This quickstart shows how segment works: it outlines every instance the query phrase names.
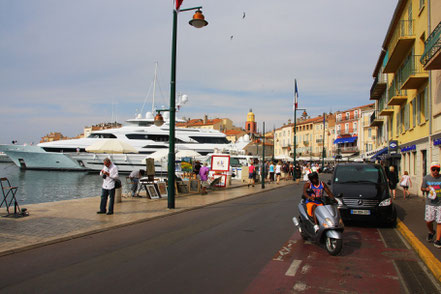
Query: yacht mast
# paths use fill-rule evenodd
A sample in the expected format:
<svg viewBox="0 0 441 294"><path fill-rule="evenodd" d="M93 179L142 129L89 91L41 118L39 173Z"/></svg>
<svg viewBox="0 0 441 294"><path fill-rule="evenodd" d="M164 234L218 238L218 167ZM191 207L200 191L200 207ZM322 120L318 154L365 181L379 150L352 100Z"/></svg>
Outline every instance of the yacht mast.
<svg viewBox="0 0 441 294"><path fill-rule="evenodd" d="M158 62L155 62L155 72L153 86L152 104L152 113L154 116L155 108L155 96L156 88L157 76L157 72Z"/></svg>

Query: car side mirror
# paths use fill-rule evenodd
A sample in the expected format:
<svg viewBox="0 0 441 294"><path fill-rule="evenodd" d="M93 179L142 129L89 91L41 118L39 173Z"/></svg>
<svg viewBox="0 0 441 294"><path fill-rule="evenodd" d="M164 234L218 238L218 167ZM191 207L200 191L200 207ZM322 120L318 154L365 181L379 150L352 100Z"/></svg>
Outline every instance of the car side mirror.
<svg viewBox="0 0 441 294"><path fill-rule="evenodd" d="M340 198L343 197L343 193L340 193L336 196Z"/></svg>
<svg viewBox="0 0 441 294"><path fill-rule="evenodd" d="M329 180L328 179L327 185L332 185L332 182Z"/></svg>

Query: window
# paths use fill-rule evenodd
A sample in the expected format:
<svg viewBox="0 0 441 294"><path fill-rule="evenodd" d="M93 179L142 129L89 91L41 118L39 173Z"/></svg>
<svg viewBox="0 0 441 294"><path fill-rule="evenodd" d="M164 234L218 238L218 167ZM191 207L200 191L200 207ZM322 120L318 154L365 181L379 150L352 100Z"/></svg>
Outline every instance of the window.
<svg viewBox="0 0 441 294"><path fill-rule="evenodd" d="M353 125L353 132L356 133L357 133L358 129L358 125L357 122L354 122Z"/></svg>
<svg viewBox="0 0 441 294"><path fill-rule="evenodd" d="M424 6L425 4L425 0L419 0L419 7L420 11Z"/></svg>
<svg viewBox="0 0 441 294"><path fill-rule="evenodd" d="M406 104L404 108L404 124L405 130L408 130L410 126L410 105L408 104Z"/></svg>
<svg viewBox="0 0 441 294"><path fill-rule="evenodd" d="M428 99L427 91L425 90L423 91L424 107L424 112L425 120L426 122L429 118L429 114Z"/></svg>
<svg viewBox="0 0 441 294"><path fill-rule="evenodd" d="M341 121L342 117L341 113L340 115L339 113L337 116L337 121Z"/></svg>
<svg viewBox="0 0 441 294"><path fill-rule="evenodd" d="M354 118L357 119L358 117L358 110L355 110L354 113Z"/></svg>
<svg viewBox="0 0 441 294"><path fill-rule="evenodd" d="M416 124L417 114L416 99L415 97L411 103L412 107L412 127L415 128Z"/></svg>
<svg viewBox="0 0 441 294"><path fill-rule="evenodd" d="M368 130L368 137L371 138L372 136L372 130L370 127Z"/></svg>
<svg viewBox="0 0 441 294"><path fill-rule="evenodd" d="M89 135L88 138L118 138L114 135L109 133L93 133Z"/></svg>
<svg viewBox="0 0 441 294"><path fill-rule="evenodd" d="M346 120L349 120L350 118L350 113L348 112L346 112Z"/></svg>
<svg viewBox="0 0 441 294"><path fill-rule="evenodd" d="M218 144L226 144L231 143L224 137L206 137L192 136L189 138L193 139L199 143ZM167 136L168 138L168 135Z"/></svg>
<svg viewBox="0 0 441 294"><path fill-rule="evenodd" d="M345 123L345 133L349 133L349 123Z"/></svg>

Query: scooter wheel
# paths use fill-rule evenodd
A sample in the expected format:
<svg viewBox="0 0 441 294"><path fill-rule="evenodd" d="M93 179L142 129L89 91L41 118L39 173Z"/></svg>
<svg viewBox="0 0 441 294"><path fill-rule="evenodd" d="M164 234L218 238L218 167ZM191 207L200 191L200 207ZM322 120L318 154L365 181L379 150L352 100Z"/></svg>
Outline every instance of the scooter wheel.
<svg viewBox="0 0 441 294"><path fill-rule="evenodd" d="M342 248L342 245L343 243L341 239L337 239L326 237L325 246L329 254L335 256L339 254Z"/></svg>

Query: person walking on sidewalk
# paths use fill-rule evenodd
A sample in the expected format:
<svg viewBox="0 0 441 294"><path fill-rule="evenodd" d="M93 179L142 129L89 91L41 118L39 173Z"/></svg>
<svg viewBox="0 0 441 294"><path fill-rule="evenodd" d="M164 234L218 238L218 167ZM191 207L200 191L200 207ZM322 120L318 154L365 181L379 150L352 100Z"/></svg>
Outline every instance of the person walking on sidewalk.
<svg viewBox="0 0 441 294"><path fill-rule="evenodd" d="M115 183L118 178L118 171L117 167L113 164L109 158L104 159L104 166L100 173L103 178L102 190L100 206L100 211L96 212L99 214L106 214L107 199L109 196L109 204L107 212L107 215L112 215L114 206L115 187Z"/></svg>
<svg viewBox="0 0 441 294"><path fill-rule="evenodd" d="M395 171L395 167L394 166L390 166L389 169L389 173L388 171L387 176L389 180L389 186L391 190L393 195L393 199L397 198L396 197L396 187L398 182L398 178Z"/></svg>
<svg viewBox="0 0 441 294"><path fill-rule="evenodd" d="M409 187L411 187L412 183L407 171L404 171L404 173L400 180L400 185L403 189L403 196L405 200L406 198L406 194L408 195L408 199L410 199Z"/></svg>
<svg viewBox="0 0 441 294"><path fill-rule="evenodd" d="M429 231L427 238L427 241L432 242L435 234L433 227L433 223L435 220L437 224L436 229L436 239L433 245L437 248L441 248L441 185L440 164L437 162L432 162L430 168L430 174L426 175L423 180L421 187L421 192L428 192L428 195L426 199L425 212L425 219L427 227Z"/></svg>

